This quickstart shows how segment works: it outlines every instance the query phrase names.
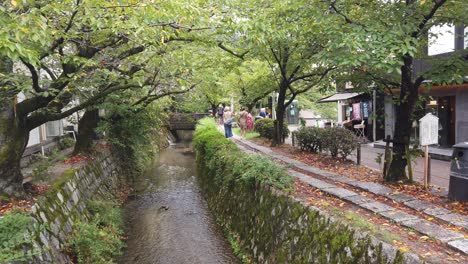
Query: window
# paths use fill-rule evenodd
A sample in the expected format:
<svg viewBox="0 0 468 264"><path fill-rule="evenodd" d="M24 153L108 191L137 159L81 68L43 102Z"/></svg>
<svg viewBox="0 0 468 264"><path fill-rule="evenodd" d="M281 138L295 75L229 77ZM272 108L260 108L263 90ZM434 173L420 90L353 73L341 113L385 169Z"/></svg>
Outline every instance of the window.
<svg viewBox="0 0 468 264"><path fill-rule="evenodd" d="M52 137L59 136L63 134L62 129L63 131L61 120L59 120L55 121L47 122L47 135L48 137Z"/></svg>
<svg viewBox="0 0 468 264"><path fill-rule="evenodd" d="M455 47L455 26L446 24L445 25L432 27L429 31L428 50L428 54L430 56L454 51ZM466 41L465 44L466 46Z"/></svg>

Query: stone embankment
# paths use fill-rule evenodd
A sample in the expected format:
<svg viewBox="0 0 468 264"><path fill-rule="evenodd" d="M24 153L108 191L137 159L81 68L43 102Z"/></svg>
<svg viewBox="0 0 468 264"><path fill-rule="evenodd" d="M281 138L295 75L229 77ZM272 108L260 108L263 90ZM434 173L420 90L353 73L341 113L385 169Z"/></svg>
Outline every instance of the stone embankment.
<svg viewBox="0 0 468 264"><path fill-rule="evenodd" d="M90 215L86 208L88 201L92 199L107 197L116 193L118 189L119 175L119 168L113 160L112 156L107 151L98 155L85 166L78 170L69 178L55 185L46 197L39 199L32 209L31 215L34 222L34 227L31 231L31 235L36 238L33 246L35 251L41 251L36 257L35 262L42 263L69 263L71 262L65 251L65 245L67 237L72 231L74 224L80 221L84 221L89 220Z"/></svg>
<svg viewBox="0 0 468 264"><path fill-rule="evenodd" d="M333 173L325 171L319 169L277 153L268 148L256 144L236 137L236 140L240 148L247 152L255 153L257 152L270 157L287 165L290 169L288 173L303 182L327 194L351 203L392 221L404 227L410 228L422 234L433 238L445 244L449 247L464 254L468 254L468 239L464 238L468 228L468 217L448 210L430 203L420 200L412 196L400 193L395 193L389 188L380 184L369 182L358 181ZM367 192L377 197L384 197L396 204L407 208L409 213L412 209L416 212L422 213L429 218L445 222L460 229L458 232L429 221L417 214L408 213L397 208L391 205L385 204L371 197L362 195L362 191ZM340 183L351 188L344 188L337 185L336 182Z"/></svg>

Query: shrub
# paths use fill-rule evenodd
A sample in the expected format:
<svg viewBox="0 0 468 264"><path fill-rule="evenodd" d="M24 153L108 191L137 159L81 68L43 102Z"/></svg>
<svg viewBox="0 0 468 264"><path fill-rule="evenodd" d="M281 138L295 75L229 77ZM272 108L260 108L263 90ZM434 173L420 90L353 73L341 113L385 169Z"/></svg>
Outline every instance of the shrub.
<svg viewBox="0 0 468 264"><path fill-rule="evenodd" d="M5 215L0 220L0 263L6 263L26 261L32 258L32 256L38 254L38 250L29 251L25 251L25 248L30 248L33 242L33 238L29 236L28 229L32 224L32 220L30 216L24 213L13 212Z"/></svg>
<svg viewBox="0 0 468 264"><path fill-rule="evenodd" d="M301 127L295 132L295 136L297 140L298 145L300 146L301 150L303 150L315 153L321 152L324 145L323 142L325 135L325 131L323 128L313 127Z"/></svg>
<svg viewBox="0 0 468 264"><path fill-rule="evenodd" d="M79 263L113 263L114 258L121 255L124 244L122 240L123 230L123 218L122 211L115 202L104 200L92 200L87 203L87 208L93 216L93 220L89 222L80 222L76 224L70 238L66 244L76 258Z"/></svg>
<svg viewBox="0 0 468 264"><path fill-rule="evenodd" d="M335 158L339 155L344 159L348 156L358 147L359 141L357 137L350 131L346 129L338 127L325 128L325 135L323 143L330 152L331 156Z"/></svg>
<svg viewBox="0 0 468 264"><path fill-rule="evenodd" d="M59 145L60 149L64 149L72 147L75 145L75 140L69 136L65 136L59 141Z"/></svg>
<svg viewBox="0 0 468 264"><path fill-rule="evenodd" d="M102 226L99 221L99 219L95 219L89 223L83 222L77 222L71 236L66 245L71 248L79 263L113 263L114 258L121 254L124 243L121 239L122 231L114 226L112 225Z"/></svg>
<svg viewBox="0 0 468 264"><path fill-rule="evenodd" d="M229 185L234 182L240 182L249 185L253 185L258 182L284 190L288 190L291 186L293 178L285 173L285 169L277 165L269 159L258 155L249 155L242 152L238 149L234 142L225 138L217 129L213 119L207 118L210 120L204 119L197 125L194 137L193 146L197 153L197 157L198 165L204 170L203 172L209 174L217 185Z"/></svg>
<svg viewBox="0 0 468 264"><path fill-rule="evenodd" d="M122 229L124 225L123 221L123 217L122 210L116 202L96 200L92 200L88 202L87 209L95 216L101 226L114 226L117 228Z"/></svg>
<svg viewBox="0 0 468 264"><path fill-rule="evenodd" d="M260 136L269 139L273 139L274 131L274 120L269 118L262 118L264 119L260 119L255 122L254 130L260 134ZM287 126L287 122L283 122L283 136L286 137L289 135L289 130Z"/></svg>

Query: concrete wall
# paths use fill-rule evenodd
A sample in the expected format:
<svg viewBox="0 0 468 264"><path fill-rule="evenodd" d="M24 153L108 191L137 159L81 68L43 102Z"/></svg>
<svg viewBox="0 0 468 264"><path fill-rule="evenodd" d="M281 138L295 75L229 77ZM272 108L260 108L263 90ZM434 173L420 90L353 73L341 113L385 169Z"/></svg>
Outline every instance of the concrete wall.
<svg viewBox="0 0 468 264"><path fill-rule="evenodd" d="M456 108L455 113L456 111L455 143L464 142L468 142L468 89L458 89L456 95Z"/></svg>
<svg viewBox="0 0 468 264"><path fill-rule="evenodd" d="M86 208L87 201L100 197L107 197L114 194L118 189L118 168L113 162L108 152L103 154L78 171L71 175L70 179L55 187L47 197L43 197L33 206L32 213L33 220L35 224L30 234L37 239L33 246L42 252L34 261L38 263L72 263L64 251L64 246L67 236L71 233L74 223L81 221L86 221L90 216Z"/></svg>

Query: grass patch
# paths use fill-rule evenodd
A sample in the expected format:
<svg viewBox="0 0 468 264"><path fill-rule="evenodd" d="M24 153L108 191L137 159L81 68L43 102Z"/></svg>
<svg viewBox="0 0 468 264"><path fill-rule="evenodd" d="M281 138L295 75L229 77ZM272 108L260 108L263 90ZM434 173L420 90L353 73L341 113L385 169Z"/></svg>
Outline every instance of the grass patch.
<svg viewBox="0 0 468 264"><path fill-rule="evenodd" d="M252 131L247 131L246 134L246 139L250 140L260 137L260 134L258 132ZM234 134L239 136L241 135L240 130L241 129L237 127L232 129Z"/></svg>

